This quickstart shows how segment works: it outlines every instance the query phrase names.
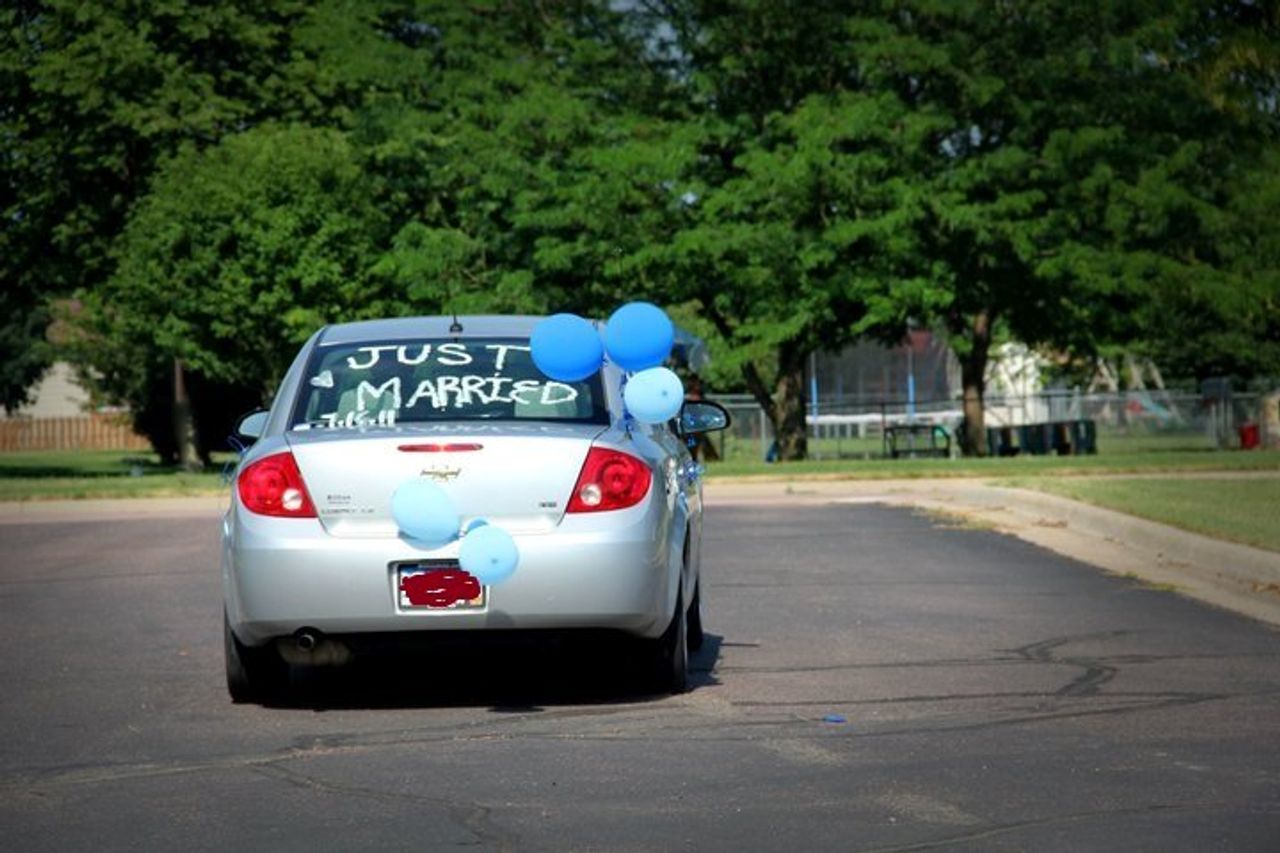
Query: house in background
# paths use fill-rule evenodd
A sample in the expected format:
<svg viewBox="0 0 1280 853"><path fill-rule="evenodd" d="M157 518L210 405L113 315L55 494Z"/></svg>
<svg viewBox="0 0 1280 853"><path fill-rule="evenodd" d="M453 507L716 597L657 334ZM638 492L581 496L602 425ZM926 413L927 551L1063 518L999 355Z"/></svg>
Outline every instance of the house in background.
<svg viewBox="0 0 1280 853"><path fill-rule="evenodd" d="M0 451L91 450L150 450L149 441L134 432L127 414L116 410L92 410L89 393L77 383L74 369L66 362L55 362L31 390L30 402L10 415L0 409Z"/></svg>
<svg viewBox="0 0 1280 853"><path fill-rule="evenodd" d="M60 418L75 417L87 414L90 408L90 397L87 391L78 384L72 365L65 362L55 362L30 391L30 401L11 416L0 409L0 419L45 418Z"/></svg>

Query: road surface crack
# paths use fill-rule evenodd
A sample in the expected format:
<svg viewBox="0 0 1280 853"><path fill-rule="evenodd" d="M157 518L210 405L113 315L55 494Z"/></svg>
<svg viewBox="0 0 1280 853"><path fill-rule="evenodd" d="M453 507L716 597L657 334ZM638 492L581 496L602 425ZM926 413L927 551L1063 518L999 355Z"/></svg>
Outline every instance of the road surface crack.
<svg viewBox="0 0 1280 853"><path fill-rule="evenodd" d="M250 770L265 777L285 782L299 788L328 794L359 797L385 802L405 802L427 804L443 808L454 822L476 837L479 842L494 845L500 851L511 851L516 849L517 838L494 827L491 823L492 809L478 803L350 784L335 783L283 766L281 762L294 759L290 757L251 766Z"/></svg>
<svg viewBox="0 0 1280 853"><path fill-rule="evenodd" d="M953 847L957 845L988 839L1024 830L1060 824L1078 823L1094 819L1201 811L1221 808L1227 805L1218 801L1197 803L1155 804L1130 808L1091 811L1002 824L923 841L862 849L858 853L903 853Z"/></svg>

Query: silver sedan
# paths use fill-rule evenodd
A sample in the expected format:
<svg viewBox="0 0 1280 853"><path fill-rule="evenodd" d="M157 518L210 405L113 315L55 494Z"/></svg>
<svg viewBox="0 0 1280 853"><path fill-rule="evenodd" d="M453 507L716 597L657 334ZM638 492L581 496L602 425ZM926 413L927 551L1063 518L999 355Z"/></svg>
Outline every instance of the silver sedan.
<svg viewBox="0 0 1280 853"><path fill-rule="evenodd" d="M623 403L624 374L611 364L581 382L556 382L539 372L530 355L530 335L539 317L425 317L326 326L305 343L283 380L270 410L246 416L237 430L251 444L238 465L231 506L221 526L227 684L234 701L260 700L286 684L289 665L344 664L369 634L422 638L421 632L613 628L645 645L647 686L676 693L686 689L687 652L702 643L700 582L701 484L687 445L693 434L726 427L729 416L713 403L687 402L673 422L646 426L627 415ZM394 504L411 491L449 503L460 537L429 542L405 529ZM518 567L490 577L464 568L466 541L484 524L518 557Z"/></svg>

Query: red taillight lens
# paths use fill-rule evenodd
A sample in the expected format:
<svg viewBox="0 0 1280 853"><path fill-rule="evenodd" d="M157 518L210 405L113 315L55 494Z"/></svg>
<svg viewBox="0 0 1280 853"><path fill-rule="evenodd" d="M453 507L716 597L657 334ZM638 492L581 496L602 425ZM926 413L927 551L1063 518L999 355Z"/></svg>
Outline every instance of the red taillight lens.
<svg viewBox="0 0 1280 853"><path fill-rule="evenodd" d="M652 478L650 470L644 462L630 455L610 449L597 447L590 449L567 507L568 513L593 512L622 509L633 506L640 502L648 492Z"/></svg>
<svg viewBox="0 0 1280 853"><path fill-rule="evenodd" d="M240 473L237 484L239 496L246 508L255 513L272 516L298 518L316 518L316 512L292 453L286 451L263 458L252 463Z"/></svg>

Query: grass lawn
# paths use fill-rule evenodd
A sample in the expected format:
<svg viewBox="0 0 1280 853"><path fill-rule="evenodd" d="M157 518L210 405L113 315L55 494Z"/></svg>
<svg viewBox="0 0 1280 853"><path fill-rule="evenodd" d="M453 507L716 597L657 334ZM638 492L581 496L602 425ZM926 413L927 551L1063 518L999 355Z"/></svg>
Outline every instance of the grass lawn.
<svg viewBox="0 0 1280 853"><path fill-rule="evenodd" d="M1016 482L1020 486L1028 487L1120 511L1223 539L1280 551L1280 478L1236 479L1196 477L1159 479L1149 478L1040 478Z"/></svg>
<svg viewBox="0 0 1280 853"><path fill-rule="evenodd" d="M115 451L45 452L0 453L0 501L81 498L184 496L217 494L227 488L222 479L222 467L235 458L233 454L214 454L212 471L191 473L161 465L155 454Z"/></svg>

